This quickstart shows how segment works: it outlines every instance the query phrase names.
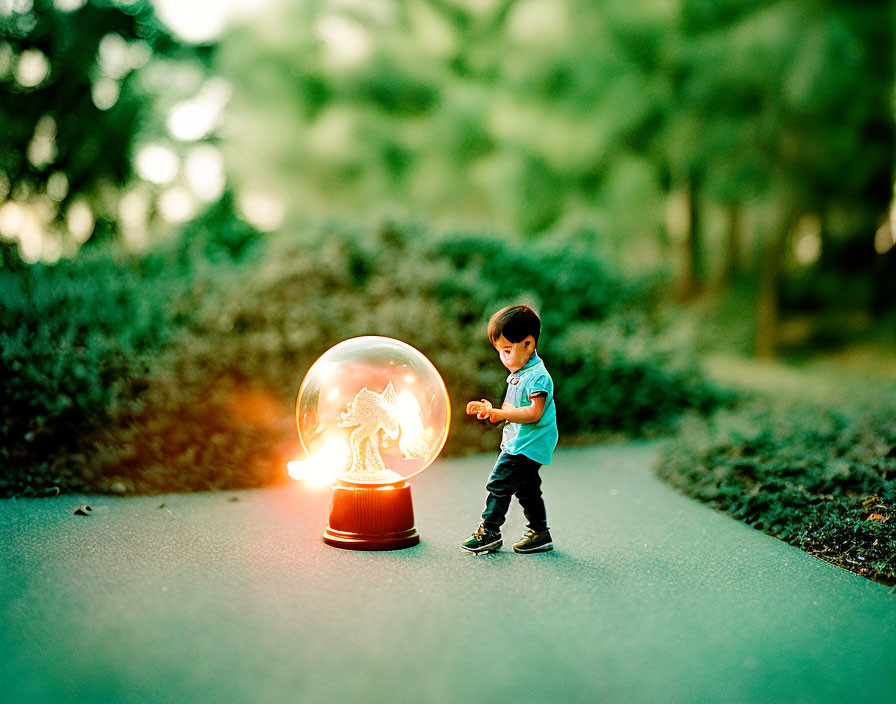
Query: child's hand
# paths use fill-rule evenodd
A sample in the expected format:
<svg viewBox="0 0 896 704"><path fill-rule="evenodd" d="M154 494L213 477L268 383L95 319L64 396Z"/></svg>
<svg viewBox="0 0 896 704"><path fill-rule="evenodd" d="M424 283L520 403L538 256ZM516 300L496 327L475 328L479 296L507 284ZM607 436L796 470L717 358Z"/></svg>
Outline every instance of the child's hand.
<svg viewBox="0 0 896 704"><path fill-rule="evenodd" d="M491 404L488 400L483 399L480 401L472 401L467 404L466 409L466 414L475 414L478 419L482 420L487 418L489 413L493 408Z"/></svg>
<svg viewBox="0 0 896 704"><path fill-rule="evenodd" d="M506 415L503 409L494 408L490 408L487 412L487 416L489 421L493 423L497 423L503 421L507 419Z"/></svg>

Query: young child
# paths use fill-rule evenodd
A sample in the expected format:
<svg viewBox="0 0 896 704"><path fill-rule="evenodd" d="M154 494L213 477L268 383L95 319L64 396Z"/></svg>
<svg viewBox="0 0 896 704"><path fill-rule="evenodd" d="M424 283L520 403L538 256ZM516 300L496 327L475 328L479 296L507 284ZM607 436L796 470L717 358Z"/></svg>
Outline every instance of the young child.
<svg viewBox="0 0 896 704"><path fill-rule="evenodd" d="M517 305L501 309L489 319L488 335L502 362L509 371L507 391L501 408L494 408L487 402L471 403L468 412L477 412L477 418L487 418L493 423L505 421L500 453L486 486L488 493L480 527L462 545L463 549L476 553L497 551L502 545L501 530L512 496L516 495L527 519L528 529L521 541L512 546L516 553L546 552L554 548L547 523L545 506L542 498L539 468L550 463L558 440L552 378L535 351L542 325L538 316L529 306Z"/></svg>

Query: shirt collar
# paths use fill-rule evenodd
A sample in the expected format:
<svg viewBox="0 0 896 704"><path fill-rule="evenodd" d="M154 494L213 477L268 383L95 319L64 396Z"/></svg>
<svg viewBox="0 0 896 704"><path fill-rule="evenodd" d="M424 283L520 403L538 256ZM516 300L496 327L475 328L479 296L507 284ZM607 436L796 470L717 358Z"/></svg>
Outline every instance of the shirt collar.
<svg viewBox="0 0 896 704"><path fill-rule="evenodd" d="M517 376L528 370L541 363L536 351L533 351L532 355L526 364L521 368L515 372L512 372L507 378L508 383L512 377Z"/></svg>

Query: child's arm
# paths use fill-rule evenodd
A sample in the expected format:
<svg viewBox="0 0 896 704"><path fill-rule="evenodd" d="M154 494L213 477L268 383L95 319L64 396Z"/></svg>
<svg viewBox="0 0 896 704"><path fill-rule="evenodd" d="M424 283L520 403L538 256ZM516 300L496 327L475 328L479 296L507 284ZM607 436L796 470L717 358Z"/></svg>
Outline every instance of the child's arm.
<svg viewBox="0 0 896 704"><path fill-rule="evenodd" d="M494 424L503 420L518 423L537 423L541 418L543 413L546 396L541 394L531 397L532 404L530 406L517 408L505 402L500 409L491 409L488 413L489 420Z"/></svg>

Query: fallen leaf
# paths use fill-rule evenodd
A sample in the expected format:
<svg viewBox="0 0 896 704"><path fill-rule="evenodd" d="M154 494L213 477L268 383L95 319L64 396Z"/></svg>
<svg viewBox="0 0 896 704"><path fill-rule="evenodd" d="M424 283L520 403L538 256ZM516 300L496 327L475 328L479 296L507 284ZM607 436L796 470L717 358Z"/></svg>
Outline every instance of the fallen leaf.
<svg viewBox="0 0 896 704"><path fill-rule="evenodd" d="M880 497L874 496L871 497L862 502L862 505L867 505L877 500Z"/></svg>
<svg viewBox="0 0 896 704"><path fill-rule="evenodd" d="M73 514L78 515L89 515L92 511L92 506L85 504L80 506L79 506L72 511Z"/></svg>
<svg viewBox="0 0 896 704"><path fill-rule="evenodd" d="M886 520L886 518L880 514L876 513L871 513L866 520Z"/></svg>

